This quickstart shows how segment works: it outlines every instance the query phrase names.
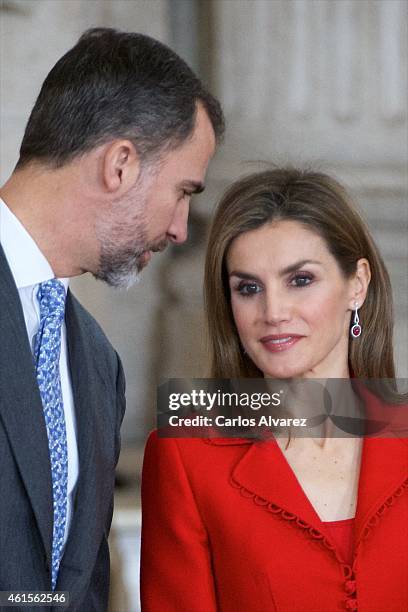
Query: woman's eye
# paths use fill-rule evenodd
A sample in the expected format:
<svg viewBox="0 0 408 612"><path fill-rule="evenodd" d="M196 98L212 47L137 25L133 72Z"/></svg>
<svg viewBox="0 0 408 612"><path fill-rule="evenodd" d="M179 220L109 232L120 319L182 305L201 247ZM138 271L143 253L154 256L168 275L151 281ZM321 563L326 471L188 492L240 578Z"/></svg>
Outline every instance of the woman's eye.
<svg viewBox="0 0 408 612"><path fill-rule="evenodd" d="M258 293L261 289L257 283L251 282L247 282L245 283L240 283L237 288L237 290L240 295L247 296L253 295Z"/></svg>
<svg viewBox="0 0 408 612"><path fill-rule="evenodd" d="M297 274L290 280L290 284L295 287L304 287L310 285L313 280L312 276L308 274Z"/></svg>

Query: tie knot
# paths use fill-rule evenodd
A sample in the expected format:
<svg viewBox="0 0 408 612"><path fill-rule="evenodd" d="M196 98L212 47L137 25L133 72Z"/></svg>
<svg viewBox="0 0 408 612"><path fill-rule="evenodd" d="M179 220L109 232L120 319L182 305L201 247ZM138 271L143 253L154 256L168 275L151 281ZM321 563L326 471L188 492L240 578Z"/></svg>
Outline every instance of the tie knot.
<svg viewBox="0 0 408 612"><path fill-rule="evenodd" d="M65 309L65 298L66 300L65 288L62 282L57 279L51 279L40 284L37 295L40 306L40 316L41 320L47 317L53 317L62 321L64 319Z"/></svg>

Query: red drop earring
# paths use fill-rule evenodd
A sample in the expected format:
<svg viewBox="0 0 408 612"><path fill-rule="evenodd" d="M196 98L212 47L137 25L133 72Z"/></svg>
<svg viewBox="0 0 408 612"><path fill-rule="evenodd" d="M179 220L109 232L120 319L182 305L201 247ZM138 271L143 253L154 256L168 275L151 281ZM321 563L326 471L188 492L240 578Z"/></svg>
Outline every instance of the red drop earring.
<svg viewBox="0 0 408 612"><path fill-rule="evenodd" d="M357 338L361 335L362 329L359 321L358 310L358 305L356 301L355 303L355 307L353 325L350 330L350 333L353 338Z"/></svg>

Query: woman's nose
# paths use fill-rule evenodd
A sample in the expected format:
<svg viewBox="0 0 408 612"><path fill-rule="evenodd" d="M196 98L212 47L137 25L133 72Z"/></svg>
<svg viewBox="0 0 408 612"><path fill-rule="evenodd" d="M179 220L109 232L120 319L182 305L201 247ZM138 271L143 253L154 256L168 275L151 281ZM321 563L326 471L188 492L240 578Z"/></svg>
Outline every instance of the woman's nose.
<svg viewBox="0 0 408 612"><path fill-rule="evenodd" d="M266 290L265 293L263 318L266 323L273 325L278 325L283 322L289 321L291 318L291 306L289 298L283 294L283 292L275 290L276 291Z"/></svg>

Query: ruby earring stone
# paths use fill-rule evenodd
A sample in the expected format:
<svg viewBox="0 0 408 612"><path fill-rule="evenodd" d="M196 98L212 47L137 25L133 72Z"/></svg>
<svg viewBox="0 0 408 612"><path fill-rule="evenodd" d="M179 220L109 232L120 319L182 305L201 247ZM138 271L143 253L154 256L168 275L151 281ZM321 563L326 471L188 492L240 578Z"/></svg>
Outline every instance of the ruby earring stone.
<svg viewBox="0 0 408 612"><path fill-rule="evenodd" d="M360 325L354 325L351 330L351 332L352 336L356 338L360 336L361 334L361 329Z"/></svg>

